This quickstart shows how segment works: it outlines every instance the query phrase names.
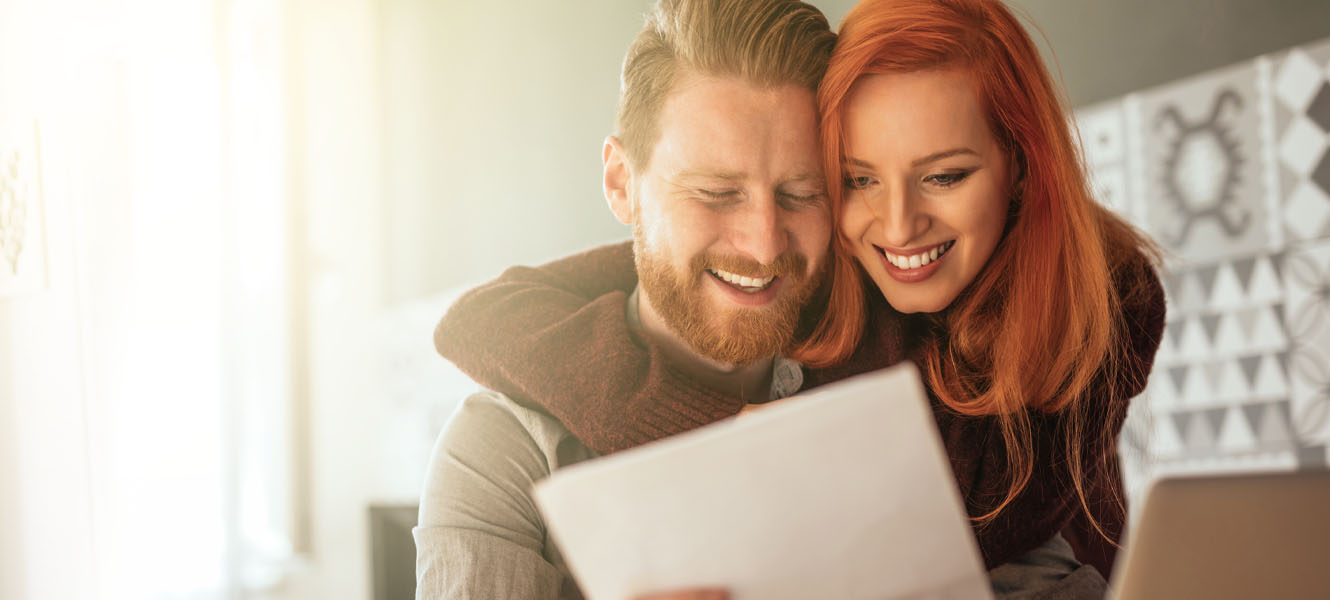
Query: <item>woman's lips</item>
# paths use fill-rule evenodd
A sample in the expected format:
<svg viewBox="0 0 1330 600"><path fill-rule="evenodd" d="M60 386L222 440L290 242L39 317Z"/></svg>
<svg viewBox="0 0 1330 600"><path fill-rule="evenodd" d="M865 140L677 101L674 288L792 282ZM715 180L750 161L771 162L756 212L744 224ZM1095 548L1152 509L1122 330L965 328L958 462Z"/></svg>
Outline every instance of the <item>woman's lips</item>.
<svg viewBox="0 0 1330 600"><path fill-rule="evenodd" d="M937 258L931 259L929 263L915 268L903 268L898 266L889 258L885 249L878 246L874 246L881 261L889 276L903 283L917 283L925 280L932 276L942 265L955 243L954 240L938 245L944 248L939 251Z"/></svg>

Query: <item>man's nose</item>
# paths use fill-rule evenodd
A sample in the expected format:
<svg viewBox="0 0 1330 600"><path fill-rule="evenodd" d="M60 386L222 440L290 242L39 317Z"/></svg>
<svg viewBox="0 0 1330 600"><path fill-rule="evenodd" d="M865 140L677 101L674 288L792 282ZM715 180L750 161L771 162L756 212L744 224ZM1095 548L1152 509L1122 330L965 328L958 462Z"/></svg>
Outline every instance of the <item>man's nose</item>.
<svg viewBox="0 0 1330 600"><path fill-rule="evenodd" d="M754 260L766 265L771 264L788 249L789 241L789 232L786 226L783 211L777 204L773 193L763 197L751 198L732 225L734 229L733 237L736 250Z"/></svg>

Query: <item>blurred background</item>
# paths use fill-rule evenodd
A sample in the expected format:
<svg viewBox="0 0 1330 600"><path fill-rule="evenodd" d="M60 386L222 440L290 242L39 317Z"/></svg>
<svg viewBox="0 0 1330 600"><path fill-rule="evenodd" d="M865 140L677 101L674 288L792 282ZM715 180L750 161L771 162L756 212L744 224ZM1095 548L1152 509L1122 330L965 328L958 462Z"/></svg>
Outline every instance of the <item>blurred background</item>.
<svg viewBox="0 0 1330 600"><path fill-rule="evenodd" d="M0 599L384 598L395 590L385 577L410 577L412 556L384 558L412 514L431 444L458 400L475 387L432 351L431 327L457 293L515 263L531 264L630 234L606 211L600 193L600 143L612 128L619 64L649 1L589 0L573 3L374 0L0 0ZM1156 236L1171 251L1169 332L1145 400L1135 403L1124 449L1134 490L1165 471L1324 467L1330 404L1330 247L1325 244L1330 213L1330 45L1330 4L1319 0L1011 1L1043 29L1069 92L1102 199ZM854 2L816 1L835 25Z"/></svg>

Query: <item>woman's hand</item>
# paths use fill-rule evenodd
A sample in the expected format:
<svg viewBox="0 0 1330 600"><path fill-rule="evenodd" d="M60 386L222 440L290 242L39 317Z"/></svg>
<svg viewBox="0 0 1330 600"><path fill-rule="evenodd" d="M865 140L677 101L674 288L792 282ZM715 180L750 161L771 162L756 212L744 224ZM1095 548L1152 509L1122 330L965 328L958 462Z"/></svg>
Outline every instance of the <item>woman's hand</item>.
<svg viewBox="0 0 1330 600"><path fill-rule="evenodd" d="M728 600L730 596L728 590L723 588L694 588L689 589L660 592L637 596L632 600Z"/></svg>

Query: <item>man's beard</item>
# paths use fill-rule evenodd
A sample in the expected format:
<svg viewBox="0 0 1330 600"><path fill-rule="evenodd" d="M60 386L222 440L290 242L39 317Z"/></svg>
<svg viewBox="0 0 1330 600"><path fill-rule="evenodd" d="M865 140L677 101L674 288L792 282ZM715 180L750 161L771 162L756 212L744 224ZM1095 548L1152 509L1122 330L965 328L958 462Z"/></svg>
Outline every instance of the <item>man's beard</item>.
<svg viewBox="0 0 1330 600"><path fill-rule="evenodd" d="M744 257L700 254L690 260L686 272L676 272L667 253L653 253L645 248L640 227L634 226L634 253L639 282L652 305L668 327L695 351L721 364L743 365L778 354L792 342L799 322L801 309L819 286L822 270L810 275L806 272L807 260L802 254L785 252L768 266ZM731 306L727 311L710 307L702 286L707 285L708 269L718 269L742 275L761 277L776 276L783 289L772 303L758 307Z"/></svg>

